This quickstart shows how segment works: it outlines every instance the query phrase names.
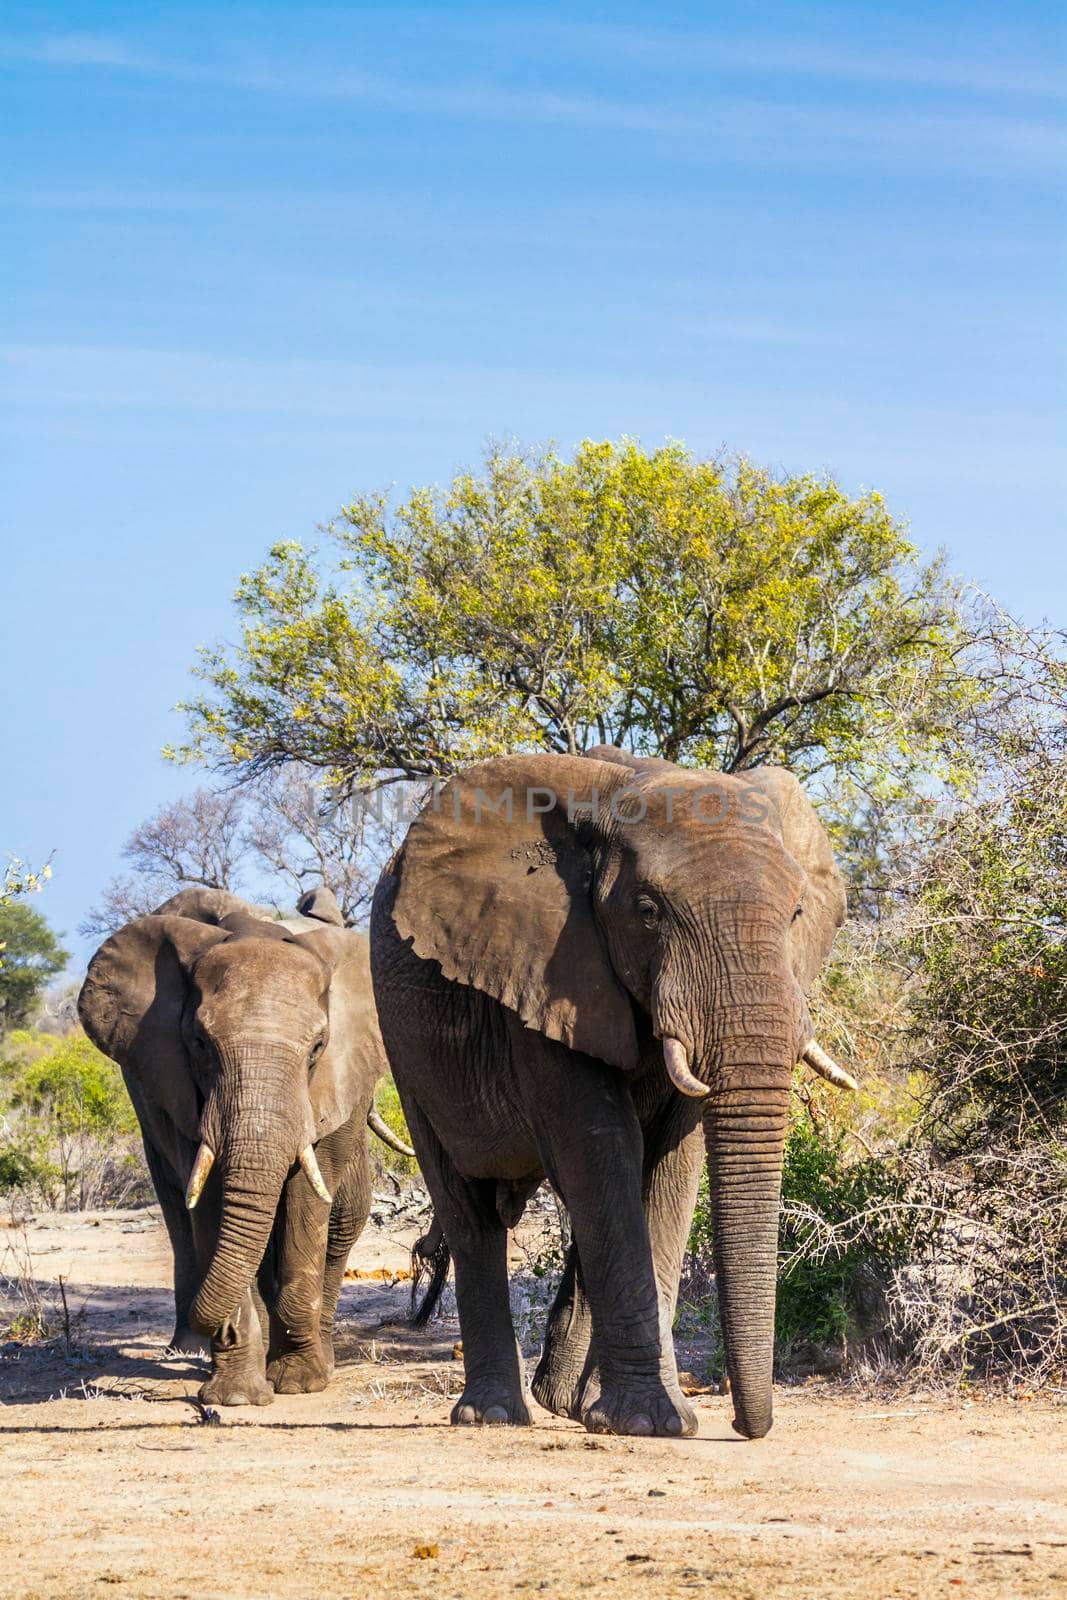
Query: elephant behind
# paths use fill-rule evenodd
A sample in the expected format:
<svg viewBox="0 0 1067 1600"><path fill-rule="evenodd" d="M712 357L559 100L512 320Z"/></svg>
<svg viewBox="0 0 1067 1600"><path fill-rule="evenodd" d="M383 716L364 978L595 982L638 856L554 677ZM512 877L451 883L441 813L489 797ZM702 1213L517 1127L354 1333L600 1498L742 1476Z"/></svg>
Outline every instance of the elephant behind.
<svg viewBox="0 0 1067 1600"><path fill-rule="evenodd" d="M845 914L845 896L826 835L795 778L776 768L727 777L639 759L608 747L585 757L530 755L488 761L446 784L417 818L378 886L371 921L372 969L383 1036L417 1154L454 1262L467 1376L454 1423L529 1421L508 1305L505 1234L546 1175L570 1210L574 1240L548 1324L533 1393L546 1408L600 1431L672 1435L695 1432L696 1417L678 1388L671 1328L703 1152L709 1164L720 1307L737 1431L758 1438L771 1428L773 1336L779 1199L792 1072L800 1057L838 1084L851 1082L814 1043L804 996Z"/></svg>
<svg viewBox="0 0 1067 1600"><path fill-rule="evenodd" d="M186 890L112 935L94 956L79 998L79 1013L88 1037L120 1066L141 1126L145 1154L173 1249L176 1319L173 1347L193 1352L210 1342L213 1370L200 1398L218 1404L267 1404L275 1393L323 1389L333 1371L332 1323L346 1261L370 1211L367 1125L406 1152L373 1111L374 1084L387 1068L371 990L367 939L344 926L332 894L320 889L300 901L307 914L281 923L223 890Z"/></svg>

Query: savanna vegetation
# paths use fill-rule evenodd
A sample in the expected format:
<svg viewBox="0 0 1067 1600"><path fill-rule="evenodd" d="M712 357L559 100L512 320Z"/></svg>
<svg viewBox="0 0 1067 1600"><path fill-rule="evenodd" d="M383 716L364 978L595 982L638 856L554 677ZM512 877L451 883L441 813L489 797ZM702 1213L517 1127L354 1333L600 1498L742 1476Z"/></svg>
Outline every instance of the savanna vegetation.
<svg viewBox="0 0 1067 1600"><path fill-rule="evenodd" d="M23 1026L32 1014L40 994L47 984L65 968L68 956L43 916L22 897L12 897L8 902L0 905L0 1031Z"/></svg>
<svg viewBox="0 0 1067 1600"><path fill-rule="evenodd" d="M26 898L45 884L51 869L32 874L13 864L0 901L0 1195L64 1210L133 1203L149 1198L151 1189L141 1156L135 1116L117 1068L60 1014L67 1008L46 999L48 984L67 966L68 954L40 911Z"/></svg>
<svg viewBox="0 0 1067 1600"><path fill-rule="evenodd" d="M331 884L349 921L359 921L396 827L346 802L367 792L415 787L477 759L522 748L575 752L606 741L689 765L737 771L766 762L789 765L805 782L831 832L849 883L851 918L814 998L819 1038L862 1082L850 1103L799 1079L784 1182L778 1336L784 1366L884 1365L922 1376L1050 1381L1064 1369L1067 1196L1067 669L1062 634L1026 628L917 550L878 493L850 494L829 477L776 475L740 457L700 460L676 443L651 452L627 440L583 444L572 458L500 448L444 488L361 498L342 508L321 549L279 543L236 589L237 642L202 650L185 745L167 754L209 770L217 785L159 813L130 838L127 875L109 885L87 926L101 933L189 882L287 896L316 880ZM7 1116L58 1115L64 1071L22 1042L3 1069ZM713 1223L700 1202L682 1297L706 1304ZM403 1126L386 1088L387 1119Z"/></svg>

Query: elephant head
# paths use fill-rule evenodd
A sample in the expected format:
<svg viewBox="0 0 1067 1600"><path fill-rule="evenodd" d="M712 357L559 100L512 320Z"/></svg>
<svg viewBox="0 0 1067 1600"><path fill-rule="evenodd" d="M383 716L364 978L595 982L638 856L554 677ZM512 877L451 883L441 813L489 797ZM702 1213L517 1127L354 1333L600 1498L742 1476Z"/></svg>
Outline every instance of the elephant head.
<svg viewBox="0 0 1067 1600"><path fill-rule="evenodd" d="M797 781L782 769L762 769L737 776L696 772L603 749L597 757L515 756L485 763L444 786L412 826L400 860L394 922L421 957L436 959L447 977L483 990L515 1011L527 1026L628 1073L649 1066L649 1051L659 1051L676 1088L701 1100L714 1215L720 1303L737 1431L758 1438L772 1425L771 1387L779 1198L791 1079L795 1064L814 1044L804 995L845 915L845 896L825 834Z"/></svg>
<svg viewBox="0 0 1067 1600"><path fill-rule="evenodd" d="M177 896L151 915L138 918L109 938L93 958L78 1003L85 1032L120 1065L144 1128L148 1119L173 1168L187 1183L187 1205L195 1208L208 1181L219 1188L220 1222L214 1255L194 1302L191 1319L199 1332L214 1334L231 1322L266 1249L283 1185L299 1163L321 1201L330 1202L315 1156L314 1144L351 1115L357 1084L372 1085L385 1063L371 1012L366 941L340 927L306 919L282 925L224 892L196 890ZM377 1050L374 1062L360 1056Z"/></svg>

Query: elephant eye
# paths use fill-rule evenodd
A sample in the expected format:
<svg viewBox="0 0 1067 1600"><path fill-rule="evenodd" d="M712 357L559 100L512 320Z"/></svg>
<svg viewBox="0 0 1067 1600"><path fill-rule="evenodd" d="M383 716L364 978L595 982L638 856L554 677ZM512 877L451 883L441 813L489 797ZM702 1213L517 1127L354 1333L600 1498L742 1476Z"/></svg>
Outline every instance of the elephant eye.
<svg viewBox="0 0 1067 1600"><path fill-rule="evenodd" d="M651 929L658 926L660 919L660 907L649 895L640 895L637 900L637 909L642 921L646 927Z"/></svg>
<svg viewBox="0 0 1067 1600"><path fill-rule="evenodd" d="M312 1046L309 1057L309 1067L315 1063L321 1054L325 1046L326 1040L325 1035L321 1035Z"/></svg>
<svg viewBox="0 0 1067 1600"><path fill-rule="evenodd" d="M793 913L793 921L797 920L803 913L803 905L798 903Z"/></svg>

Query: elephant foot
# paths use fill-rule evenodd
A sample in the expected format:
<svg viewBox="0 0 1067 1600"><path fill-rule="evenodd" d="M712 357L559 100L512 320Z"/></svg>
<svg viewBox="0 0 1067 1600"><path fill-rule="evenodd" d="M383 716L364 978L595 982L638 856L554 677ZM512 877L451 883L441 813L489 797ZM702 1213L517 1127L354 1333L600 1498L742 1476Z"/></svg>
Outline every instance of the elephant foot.
<svg viewBox="0 0 1067 1600"><path fill-rule="evenodd" d="M671 1392L657 1380L644 1383L604 1384L598 1397L583 1409L582 1421L589 1432L680 1438L694 1436L698 1429L698 1420L695 1412L678 1391Z"/></svg>
<svg viewBox="0 0 1067 1600"><path fill-rule="evenodd" d="M178 1325L166 1348L169 1353L210 1356L211 1351L211 1340L206 1336L198 1333L187 1325Z"/></svg>
<svg viewBox="0 0 1067 1600"><path fill-rule="evenodd" d="M577 1422L582 1422L584 1411L598 1398L599 1388L595 1373L589 1380L583 1381L582 1373L570 1369L558 1370L542 1359L535 1372L531 1387L532 1393L538 1404L553 1414Z"/></svg>
<svg viewBox="0 0 1067 1600"><path fill-rule="evenodd" d="M255 1405L262 1406L270 1404L274 1397L274 1390L262 1375L246 1367L229 1371L224 1368L219 1369L199 1389L199 1398L205 1404L215 1406Z"/></svg>
<svg viewBox="0 0 1067 1600"><path fill-rule="evenodd" d="M267 1375L276 1393L285 1394L318 1392L326 1388L332 1375L332 1361L328 1362L320 1348L287 1352L271 1359L267 1367Z"/></svg>
<svg viewBox="0 0 1067 1600"><path fill-rule="evenodd" d="M453 1426L497 1425L530 1426L531 1420L525 1400L521 1395L517 1396L498 1386L468 1384L452 1411L450 1420Z"/></svg>

